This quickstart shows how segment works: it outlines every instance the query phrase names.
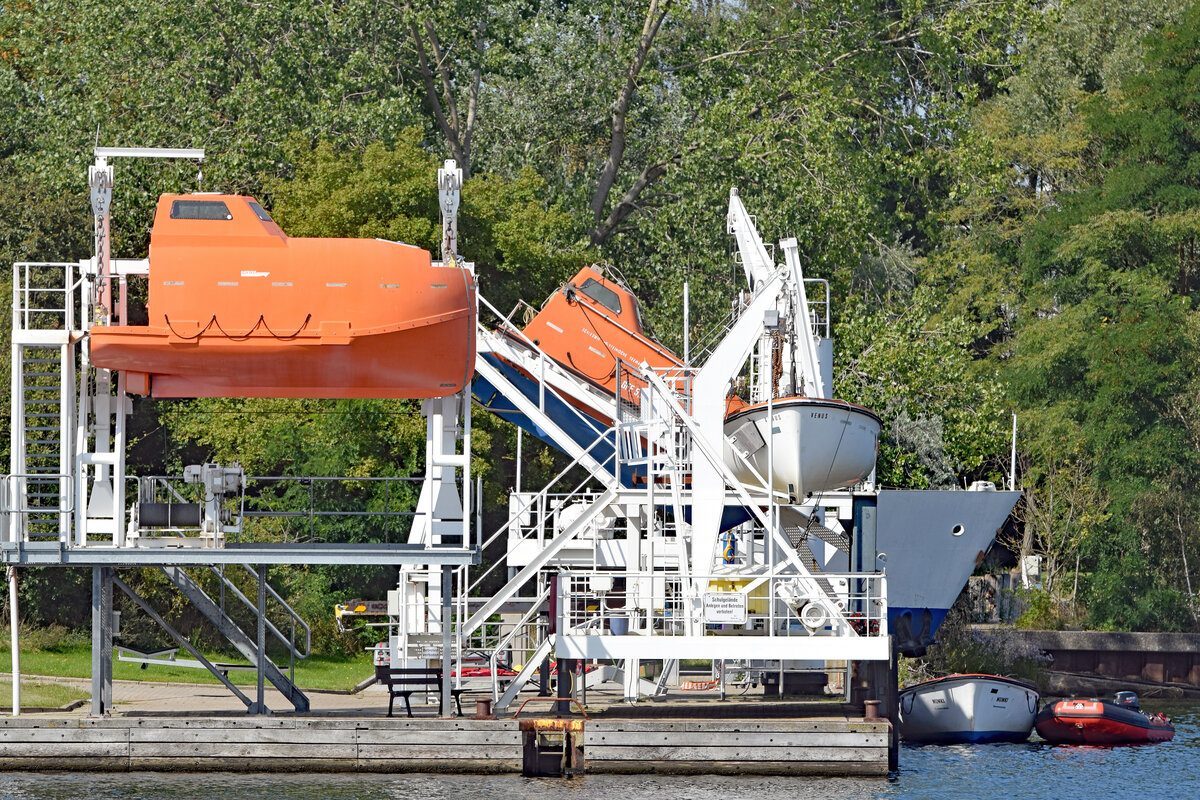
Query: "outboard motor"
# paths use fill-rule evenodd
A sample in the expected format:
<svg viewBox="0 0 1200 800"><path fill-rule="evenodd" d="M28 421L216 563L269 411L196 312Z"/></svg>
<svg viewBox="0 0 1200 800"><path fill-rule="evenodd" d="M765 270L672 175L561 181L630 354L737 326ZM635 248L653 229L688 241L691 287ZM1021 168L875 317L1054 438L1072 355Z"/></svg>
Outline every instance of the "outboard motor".
<svg viewBox="0 0 1200 800"><path fill-rule="evenodd" d="M1136 693L1132 691L1120 691L1115 694L1114 703L1119 706L1125 708L1135 711L1140 711L1139 699Z"/></svg>

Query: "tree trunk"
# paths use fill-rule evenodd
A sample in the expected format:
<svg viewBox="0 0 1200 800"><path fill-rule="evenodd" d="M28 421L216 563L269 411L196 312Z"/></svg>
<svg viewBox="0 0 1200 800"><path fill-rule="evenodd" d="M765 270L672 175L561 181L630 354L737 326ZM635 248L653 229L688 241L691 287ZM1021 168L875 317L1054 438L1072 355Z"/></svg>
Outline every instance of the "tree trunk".
<svg viewBox="0 0 1200 800"><path fill-rule="evenodd" d="M622 165L627 142L627 113L637 87L637 80L651 49L655 37L671 6L673 0L651 0L644 23L638 46L625 73L625 80L613 108L609 152L602 168L590 205L596 227L590 232L593 246L600 245L635 207L634 203L644 188L665 173L666 162L646 167L630 189L606 219L604 212L618 173Z"/></svg>

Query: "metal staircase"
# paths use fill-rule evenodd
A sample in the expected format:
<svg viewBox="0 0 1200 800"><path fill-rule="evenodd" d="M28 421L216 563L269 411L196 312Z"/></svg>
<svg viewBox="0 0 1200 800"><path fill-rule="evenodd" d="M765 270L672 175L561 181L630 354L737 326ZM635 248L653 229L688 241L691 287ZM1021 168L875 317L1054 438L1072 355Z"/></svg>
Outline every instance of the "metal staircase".
<svg viewBox="0 0 1200 800"><path fill-rule="evenodd" d="M179 567L165 566L161 570L171 582L192 604L247 660L261 668L263 677L271 683L293 706L297 712L309 711L309 699L264 653L260 653L259 643L244 631L222 607L210 597L194 579ZM274 630L275 635L292 649L294 654L299 654L278 631ZM265 616L259 620L261 625L268 626Z"/></svg>

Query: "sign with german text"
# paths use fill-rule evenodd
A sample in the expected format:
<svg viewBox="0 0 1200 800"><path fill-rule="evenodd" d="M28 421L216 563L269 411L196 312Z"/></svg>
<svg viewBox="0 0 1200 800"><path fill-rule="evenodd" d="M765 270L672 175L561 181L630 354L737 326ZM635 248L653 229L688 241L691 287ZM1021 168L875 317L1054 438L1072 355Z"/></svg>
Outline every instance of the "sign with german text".
<svg viewBox="0 0 1200 800"><path fill-rule="evenodd" d="M746 595L740 592L708 592L703 594L703 611L705 623L722 624L745 624L747 620L747 608Z"/></svg>

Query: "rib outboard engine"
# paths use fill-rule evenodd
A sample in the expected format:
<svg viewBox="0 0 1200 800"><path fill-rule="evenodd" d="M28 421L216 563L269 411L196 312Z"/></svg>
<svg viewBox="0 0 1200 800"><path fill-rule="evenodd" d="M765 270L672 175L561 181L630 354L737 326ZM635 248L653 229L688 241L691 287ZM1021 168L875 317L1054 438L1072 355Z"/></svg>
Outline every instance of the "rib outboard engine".
<svg viewBox="0 0 1200 800"><path fill-rule="evenodd" d="M1132 691L1120 691L1115 694L1113 702L1120 707L1127 708L1134 711L1140 711L1140 707L1138 695Z"/></svg>

